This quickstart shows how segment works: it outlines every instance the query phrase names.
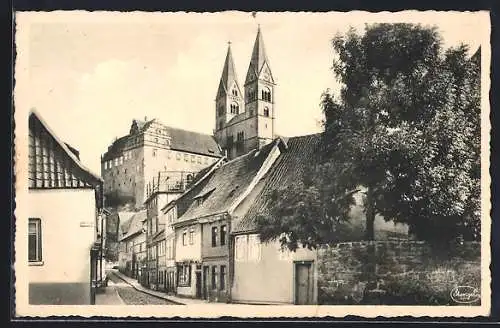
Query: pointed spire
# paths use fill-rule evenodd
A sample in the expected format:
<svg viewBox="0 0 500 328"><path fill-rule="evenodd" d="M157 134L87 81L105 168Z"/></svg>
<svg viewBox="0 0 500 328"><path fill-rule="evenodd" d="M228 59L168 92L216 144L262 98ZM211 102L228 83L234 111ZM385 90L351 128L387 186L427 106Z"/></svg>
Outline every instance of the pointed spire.
<svg viewBox="0 0 500 328"><path fill-rule="evenodd" d="M261 31L260 24L258 24L258 29L256 39L254 45L250 63L245 82L246 83L250 81L253 74L257 77L259 76L261 70L266 62L269 67L269 61L266 54L264 43Z"/></svg>
<svg viewBox="0 0 500 328"><path fill-rule="evenodd" d="M223 70L218 89L217 93L217 97L220 97L222 95L226 95L233 83L236 83L239 90L239 88L235 67L231 49L231 43L229 40L228 44L228 48Z"/></svg>

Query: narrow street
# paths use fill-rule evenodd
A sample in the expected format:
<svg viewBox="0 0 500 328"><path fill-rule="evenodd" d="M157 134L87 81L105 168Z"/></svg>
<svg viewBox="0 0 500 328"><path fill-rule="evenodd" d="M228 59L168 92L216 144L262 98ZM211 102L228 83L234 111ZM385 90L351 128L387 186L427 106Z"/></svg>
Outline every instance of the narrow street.
<svg viewBox="0 0 500 328"><path fill-rule="evenodd" d="M103 288L101 292L96 295L96 304L106 305L117 305L121 304L130 305L176 305L175 303L141 292L135 289L117 276L112 272L108 272L109 281L108 282L108 287Z"/></svg>

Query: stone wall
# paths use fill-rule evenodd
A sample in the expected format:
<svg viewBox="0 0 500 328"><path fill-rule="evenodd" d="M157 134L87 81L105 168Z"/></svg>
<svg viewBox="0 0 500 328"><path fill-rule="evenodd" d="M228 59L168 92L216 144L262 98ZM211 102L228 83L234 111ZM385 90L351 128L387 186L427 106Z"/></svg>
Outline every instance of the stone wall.
<svg viewBox="0 0 500 328"><path fill-rule="evenodd" d="M318 250L318 304L371 304L404 305L408 304L431 305L448 305L457 304L450 296L451 291L458 286L468 286L480 290L480 243L451 244L439 247L420 241L394 241L350 242L336 244L331 247L326 247ZM480 301L467 303L478 305Z"/></svg>

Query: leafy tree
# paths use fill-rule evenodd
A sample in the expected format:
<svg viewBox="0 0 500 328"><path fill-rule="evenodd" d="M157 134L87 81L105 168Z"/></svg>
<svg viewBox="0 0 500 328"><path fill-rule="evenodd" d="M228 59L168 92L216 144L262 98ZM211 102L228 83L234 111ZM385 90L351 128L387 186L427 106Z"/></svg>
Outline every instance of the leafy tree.
<svg viewBox="0 0 500 328"><path fill-rule="evenodd" d="M323 153L313 174L321 174L315 178L305 177L313 184L277 191L282 199L286 199L289 211L284 213L278 201L271 211L272 215L260 218L258 223L264 240L276 239L281 228L288 238L281 238L282 244L292 248L298 243L314 248L317 244L333 242L339 238L337 232L345 222L346 207L352 203L352 190L357 186L365 187L366 240L374 239L374 220L377 213L389 220L407 223L419 239L446 240L460 236L469 239L479 238L480 116L480 67L478 59L470 60L467 54L468 48L463 45L443 51L441 38L436 28L410 24L373 24L365 27L365 33L361 36L352 29L344 35L334 37L332 44L337 56L332 69L343 86L339 97L335 99L328 91L322 95L322 106L325 117ZM325 226L320 224L325 218L334 218Z"/></svg>

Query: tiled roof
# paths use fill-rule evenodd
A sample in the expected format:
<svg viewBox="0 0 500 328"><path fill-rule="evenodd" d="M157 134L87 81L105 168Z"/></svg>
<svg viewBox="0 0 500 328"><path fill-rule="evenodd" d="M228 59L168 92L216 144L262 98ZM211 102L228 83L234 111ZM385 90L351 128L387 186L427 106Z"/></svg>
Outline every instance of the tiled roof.
<svg viewBox="0 0 500 328"><path fill-rule="evenodd" d="M287 142L288 148L286 151L282 152L265 177L261 181L264 186L244 216L239 220L235 222L232 229L232 233L238 233L254 231L256 227L255 220L258 215L268 213L269 206L271 202L271 195L272 191L278 188L285 189L301 178L305 169L312 165L316 158L317 150L320 144L321 138L320 134L303 136L289 138Z"/></svg>
<svg viewBox="0 0 500 328"><path fill-rule="evenodd" d="M165 229L162 229L156 233L153 238L152 242L157 242L162 240L165 239Z"/></svg>
<svg viewBox="0 0 500 328"><path fill-rule="evenodd" d="M147 210L143 210L138 212L137 212L131 217L129 221L127 221L128 227L126 233L122 236L121 240L127 239L128 238L136 234L141 232L143 227L143 222L147 217Z"/></svg>
<svg viewBox="0 0 500 328"><path fill-rule="evenodd" d="M171 138L170 149L216 157L221 157L222 153L220 148L213 136L196 132L165 126L167 133ZM130 134L121 137L114 141L103 156L104 161L111 159L121 154L125 147ZM144 121L134 120L138 127L139 133L147 130L152 123L157 120Z"/></svg>
<svg viewBox="0 0 500 328"><path fill-rule="evenodd" d="M32 108L30 115L30 120L33 118L37 120L43 127L53 138L56 142L63 150L75 165L82 171L91 179L99 183L103 182L102 178L98 175L94 173L82 164L79 159L79 153L77 154L70 149L66 143L59 139L59 138L52 130L36 110Z"/></svg>
<svg viewBox="0 0 500 328"><path fill-rule="evenodd" d="M171 148L177 150L206 155L211 156L215 156L219 157L223 155L214 137L210 135L185 130L171 127L167 127L167 132L171 138Z"/></svg>
<svg viewBox="0 0 500 328"><path fill-rule="evenodd" d="M192 200L183 216L179 212L179 218L177 222L183 222L202 217L226 212L234 202L246 189L252 181L273 148L276 144L274 142L265 146L259 150L254 150L245 155L236 158L224 164L217 169L204 185L203 188L196 188L197 193L193 193L191 200L200 197L207 196L203 203L199 205Z"/></svg>
<svg viewBox="0 0 500 328"><path fill-rule="evenodd" d="M115 214L118 216L120 224L120 228L123 233L126 233L128 230L129 229L131 220L130 220L135 213L136 212L119 212Z"/></svg>
<svg viewBox="0 0 500 328"><path fill-rule="evenodd" d="M220 165L226 161L226 157L223 157L215 162L199 171L188 186L186 191L176 199L168 203L161 209L162 211L172 206L172 204L177 204L177 212L180 217L187 209L192 199L199 191L204 186L203 182L207 182L208 176L215 167ZM201 180L205 178L202 182Z"/></svg>

